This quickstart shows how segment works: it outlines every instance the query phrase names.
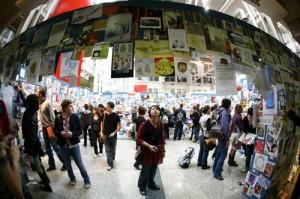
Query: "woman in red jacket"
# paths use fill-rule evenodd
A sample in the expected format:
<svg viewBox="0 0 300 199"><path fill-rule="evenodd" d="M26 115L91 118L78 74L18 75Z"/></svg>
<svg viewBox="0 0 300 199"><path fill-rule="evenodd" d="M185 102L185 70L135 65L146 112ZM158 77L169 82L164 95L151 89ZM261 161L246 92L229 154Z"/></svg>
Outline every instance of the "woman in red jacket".
<svg viewBox="0 0 300 199"><path fill-rule="evenodd" d="M140 127L137 140L138 144L142 146L143 157L142 168L139 178L138 183L139 190L142 196L146 196L146 187L148 184L148 188L154 190L159 190L160 188L155 184L154 179L158 165L162 163L165 155L165 136L164 134L163 125L160 120L160 110L158 106L152 106L149 110L149 115L150 119L144 122Z"/></svg>

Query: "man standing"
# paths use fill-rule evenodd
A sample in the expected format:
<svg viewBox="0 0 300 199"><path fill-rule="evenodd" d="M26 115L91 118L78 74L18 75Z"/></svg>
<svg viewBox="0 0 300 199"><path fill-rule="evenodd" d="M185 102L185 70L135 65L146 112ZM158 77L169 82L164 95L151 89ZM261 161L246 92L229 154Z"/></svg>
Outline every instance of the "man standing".
<svg viewBox="0 0 300 199"><path fill-rule="evenodd" d="M180 108L176 110L174 115L176 123L175 125L174 140L176 140L178 136L178 141L179 140L181 140L183 132L183 124L186 119L186 113L183 109L183 104L180 104Z"/></svg>
<svg viewBox="0 0 300 199"><path fill-rule="evenodd" d="M48 160L49 168L45 171L51 171L56 169L55 161L53 155L51 147L52 146L57 155L59 159L63 164L63 166L61 169L62 171L66 170L65 166L64 165L64 161L63 157L61 153L61 149L59 145L57 145L55 136L53 132L54 123L55 117L53 109L51 105L46 99L46 92L44 88L40 87L37 91L37 95L39 99L40 105L39 114L39 118L42 125L44 141L45 141L46 152L48 156Z"/></svg>
<svg viewBox="0 0 300 199"><path fill-rule="evenodd" d="M85 104L84 107L85 110L82 112L81 117L81 122L84 135L84 145L86 148L87 144L87 134L89 134L90 144L92 147L92 139L91 139L92 137L90 132L92 131L89 131L89 127L91 126L92 120L92 112L88 109L91 107L87 104Z"/></svg>
<svg viewBox="0 0 300 199"><path fill-rule="evenodd" d="M103 120L101 123L101 133L100 131L101 136L104 140L105 148L107 159L107 163L108 165L107 170L110 171L113 167L113 161L115 160L115 156L117 140L117 134L118 132L121 128L120 118L117 113L113 112L115 106L113 102L108 102L107 105L106 109L107 109L106 113L104 115Z"/></svg>
<svg viewBox="0 0 300 199"><path fill-rule="evenodd" d="M190 139L191 140L193 140L193 136L195 137L195 141L196 143L199 139L200 125L199 120L200 122L200 117L201 117L199 112L197 106L193 106L193 111L190 117L192 120L193 121L192 132Z"/></svg>

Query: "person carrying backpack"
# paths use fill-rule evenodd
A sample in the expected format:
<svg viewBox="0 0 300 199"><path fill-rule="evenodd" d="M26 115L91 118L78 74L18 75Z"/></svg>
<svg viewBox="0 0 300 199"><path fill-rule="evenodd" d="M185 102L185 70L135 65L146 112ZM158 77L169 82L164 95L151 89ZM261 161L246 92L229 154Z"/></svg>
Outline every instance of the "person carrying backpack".
<svg viewBox="0 0 300 199"><path fill-rule="evenodd" d="M84 107L85 110L82 112L81 117L81 122L84 135L84 145L86 148L87 144L87 134L89 133L90 144L92 147L92 140L91 131L88 132L88 130L92 123L92 112L88 109L90 108L88 104L85 104Z"/></svg>
<svg viewBox="0 0 300 199"><path fill-rule="evenodd" d="M192 133L190 139L191 140L193 140L193 136L195 137L195 141L196 143L199 139L200 125L199 121L201 116L198 110L197 106L194 106L193 108L193 112L190 117L191 118L193 122Z"/></svg>
<svg viewBox="0 0 300 199"><path fill-rule="evenodd" d="M174 139L175 141L178 137L178 140L181 140L183 132L183 125L186 119L186 113L183 109L183 104L180 104L180 108L176 110L175 115L174 113L176 123L175 124Z"/></svg>
<svg viewBox="0 0 300 199"><path fill-rule="evenodd" d="M164 128L165 134L167 139L169 139L169 117L167 111L163 108L161 108L162 116L162 121Z"/></svg>

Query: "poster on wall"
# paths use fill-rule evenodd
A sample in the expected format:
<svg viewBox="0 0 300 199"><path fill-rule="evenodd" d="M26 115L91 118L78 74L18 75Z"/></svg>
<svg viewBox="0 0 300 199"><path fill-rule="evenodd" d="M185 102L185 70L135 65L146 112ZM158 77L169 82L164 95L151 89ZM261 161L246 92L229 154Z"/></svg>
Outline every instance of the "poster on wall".
<svg viewBox="0 0 300 199"><path fill-rule="evenodd" d="M158 76L175 76L174 61L174 57L156 57L158 58L154 58L155 62L155 75Z"/></svg>
<svg viewBox="0 0 300 199"><path fill-rule="evenodd" d="M102 4L100 4L96 6L93 6L86 8L74 11L73 14L72 20L72 24L79 24L83 23L92 19L94 19L102 17Z"/></svg>
<svg viewBox="0 0 300 199"><path fill-rule="evenodd" d="M34 44L38 44L36 43L47 41L49 34L51 26L51 24L46 24L36 30L35 32L31 43Z"/></svg>
<svg viewBox="0 0 300 199"><path fill-rule="evenodd" d="M227 39L227 35L225 31L225 30L212 26L208 25L210 26L207 26L208 33L208 37L206 37L206 44L207 50L213 51L214 52L223 53L227 52L225 43L228 38Z"/></svg>
<svg viewBox="0 0 300 199"><path fill-rule="evenodd" d="M214 63L215 69L216 87L216 95L220 96L233 95L237 95L236 84L236 76L232 69L230 65L221 64L217 63Z"/></svg>
<svg viewBox="0 0 300 199"><path fill-rule="evenodd" d="M93 49L92 57L96 59L106 59L108 57L109 47L110 47L108 42L99 42L101 43L96 43Z"/></svg>
<svg viewBox="0 0 300 199"><path fill-rule="evenodd" d="M253 161L253 168L261 172L265 172L264 171L268 158L269 157L263 154L256 153Z"/></svg>
<svg viewBox="0 0 300 199"><path fill-rule="evenodd" d="M32 83L35 84L37 82L38 76L41 60L42 53L41 51L37 51L29 54L27 58L28 62L29 62L26 68L26 78L28 83Z"/></svg>
<svg viewBox="0 0 300 199"><path fill-rule="evenodd" d="M50 33L50 34L47 45L45 46L49 47L58 46L63 38L66 28L68 24L69 20L64 20L64 21L54 24Z"/></svg>
<svg viewBox="0 0 300 199"><path fill-rule="evenodd" d="M60 77L62 77L77 76L78 70L79 61L73 60L71 59L72 55L72 52L65 52L61 53L61 60Z"/></svg>
<svg viewBox="0 0 300 199"><path fill-rule="evenodd" d="M169 48L169 43L167 40L149 41L140 40L136 40L135 43L135 56L138 57L150 57L152 58L164 56L168 57L173 55Z"/></svg>
<svg viewBox="0 0 300 199"><path fill-rule="evenodd" d="M85 70L82 70L80 74L80 86L83 87L88 88L92 90L94 85L94 75Z"/></svg>
<svg viewBox="0 0 300 199"><path fill-rule="evenodd" d="M175 58L174 61L175 71L175 75L178 77L189 77L189 72L190 68L189 64L190 60L189 59L179 58Z"/></svg>
<svg viewBox="0 0 300 199"><path fill-rule="evenodd" d="M54 73L55 67L57 65L55 65L57 49L54 47L52 48L48 48L44 49L42 56L41 65L39 75L41 76L52 75Z"/></svg>
<svg viewBox="0 0 300 199"><path fill-rule="evenodd" d="M136 57L135 60L135 77L154 77L155 75L155 66L154 59L152 58L140 58Z"/></svg>
<svg viewBox="0 0 300 199"><path fill-rule="evenodd" d="M85 45L84 56L85 57L92 57L94 48L94 45L87 45L86 47Z"/></svg>
<svg viewBox="0 0 300 199"><path fill-rule="evenodd" d="M128 13L123 13L125 14L117 14L109 17L105 34L105 41L112 42L127 42L131 40L131 26L132 14Z"/></svg>
<svg viewBox="0 0 300 199"><path fill-rule="evenodd" d="M182 29L184 28L184 16L183 12L177 12L169 10L170 11L165 11L163 14L164 27L165 29L169 28L173 28Z"/></svg>
<svg viewBox="0 0 300 199"><path fill-rule="evenodd" d="M203 52L202 53L206 51L205 37L204 34L203 26L199 24L189 23L186 24L187 37L188 45L189 47L194 49L199 52Z"/></svg>
<svg viewBox="0 0 300 199"><path fill-rule="evenodd" d="M271 91L268 91L267 94L267 98L263 100L263 114L266 115L276 115L278 111L277 104L278 100L277 102L277 93L275 85L274 87L273 85Z"/></svg>
<svg viewBox="0 0 300 199"><path fill-rule="evenodd" d="M133 43L129 42L131 43L118 43L114 44L113 54L112 65L112 69L111 78L134 77L133 76L133 58L134 54L133 47L134 49Z"/></svg>
<svg viewBox="0 0 300 199"><path fill-rule="evenodd" d="M141 17L140 22L140 28L155 29L160 29L161 27L161 19L158 17Z"/></svg>
<svg viewBox="0 0 300 199"><path fill-rule="evenodd" d="M186 33L184 29L168 29L169 42L169 46L171 50L177 51L181 51L188 52L189 50L187 42Z"/></svg>
<svg viewBox="0 0 300 199"><path fill-rule="evenodd" d="M106 29L107 25L107 19L97 19L99 20L95 20L93 26L93 30L96 31L101 31Z"/></svg>

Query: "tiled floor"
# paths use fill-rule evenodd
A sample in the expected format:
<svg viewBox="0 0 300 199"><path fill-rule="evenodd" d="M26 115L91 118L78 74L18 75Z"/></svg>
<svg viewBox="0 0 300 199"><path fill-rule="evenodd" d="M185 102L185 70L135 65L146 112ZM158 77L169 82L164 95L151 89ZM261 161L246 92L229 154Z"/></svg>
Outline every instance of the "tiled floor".
<svg viewBox="0 0 300 199"><path fill-rule="evenodd" d="M146 198L153 199L222 199L237 199L244 198L241 192L241 188L237 183L244 180L245 176L241 175L241 171L245 161L237 155L237 161L242 165L237 168L229 168L225 163L223 175L225 180L221 182L213 178L212 170L202 170L196 166L198 154L199 146L187 140L181 141L168 141L166 148L166 156L164 164L160 165L158 173L156 177L157 184L164 188L157 192L149 192ZM142 198L138 192L137 183L139 172L133 168L133 159L135 151L135 144L132 140L118 140L116 160L116 168L111 171L106 171L106 165L105 156L98 158L93 158L93 147L80 147L84 162L91 179L92 186L89 190L83 189L83 181L75 164L73 162L73 168L77 177L77 183L75 187L71 187L67 184L69 180L66 172L62 172L58 169L48 173L51 180L51 185L54 191L51 194L40 191L38 185L31 184L29 188L33 191L34 198L51 198L55 199L60 198L76 199L83 198L87 199L91 198L116 199L129 199ZM181 154L187 146L193 146L197 150L189 169L181 169L178 165L177 161L179 154ZM35 179L39 180L35 173L30 173ZM209 160L209 165L213 164L210 153ZM57 160L57 168L62 166ZM45 157L43 160L45 166L47 161Z"/></svg>

